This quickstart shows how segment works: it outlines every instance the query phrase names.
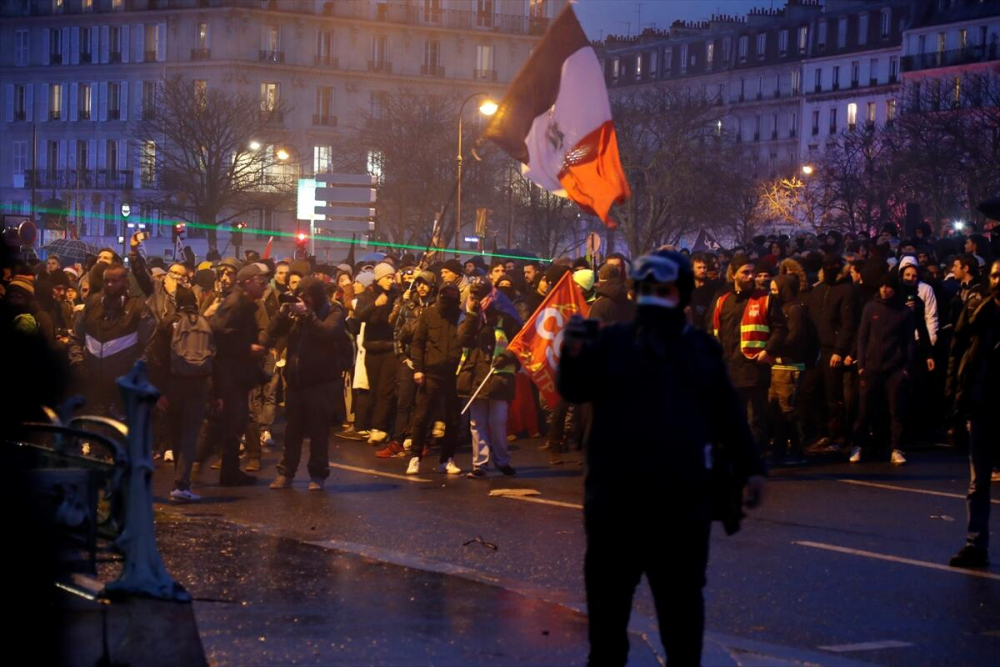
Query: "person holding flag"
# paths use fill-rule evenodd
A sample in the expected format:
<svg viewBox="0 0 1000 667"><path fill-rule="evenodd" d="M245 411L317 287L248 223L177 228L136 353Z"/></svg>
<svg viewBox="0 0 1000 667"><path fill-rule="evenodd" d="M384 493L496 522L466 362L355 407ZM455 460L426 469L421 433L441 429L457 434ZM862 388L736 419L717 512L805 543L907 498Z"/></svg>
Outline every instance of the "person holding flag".
<svg viewBox="0 0 1000 667"><path fill-rule="evenodd" d="M635 588L644 572L652 589L668 664L700 665L705 615L703 597L712 519L722 519L728 533L738 531L742 505L755 508L763 499L764 469L736 391L728 377L720 345L704 332L688 325L685 312L695 284L690 262L681 253L663 250L638 258L630 272L637 285L637 312L634 320L602 327L577 315L565 327L558 371L558 391L571 403L593 403L593 424L586 447L587 465L584 512L587 547L584 569L589 619L590 666L625 666L629 647L627 630Z"/></svg>

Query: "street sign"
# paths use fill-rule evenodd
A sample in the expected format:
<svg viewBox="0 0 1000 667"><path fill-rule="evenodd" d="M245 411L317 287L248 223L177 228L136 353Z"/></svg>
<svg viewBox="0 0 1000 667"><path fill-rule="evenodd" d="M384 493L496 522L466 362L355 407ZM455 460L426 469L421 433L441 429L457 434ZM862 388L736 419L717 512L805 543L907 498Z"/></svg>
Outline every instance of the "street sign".
<svg viewBox="0 0 1000 667"><path fill-rule="evenodd" d="M329 205L336 203L355 205L362 205L376 202L376 192L374 188L345 187L321 187L317 184L315 199L325 201Z"/></svg>
<svg viewBox="0 0 1000 667"><path fill-rule="evenodd" d="M128 218L131 212L131 206L127 203L121 203L121 215L126 218Z"/></svg>
<svg viewBox="0 0 1000 667"><path fill-rule="evenodd" d="M334 206L328 204L327 206L316 205L315 211L318 215L327 217L327 219L340 219L366 221L375 217L375 209L366 207Z"/></svg>
<svg viewBox="0 0 1000 667"><path fill-rule="evenodd" d="M17 227L17 234L20 241L21 245L28 246L33 245L37 237L37 229L33 222L29 220L25 220Z"/></svg>
<svg viewBox="0 0 1000 667"><path fill-rule="evenodd" d="M361 240L365 240L374 230L374 221L376 214L375 204L377 199L376 178L368 174L332 174L328 173L315 175L312 196L312 221L320 223L323 228L333 235L349 233L360 234Z"/></svg>
<svg viewBox="0 0 1000 667"><path fill-rule="evenodd" d="M588 254L592 256L595 255L601 246L601 240L599 235L595 232L591 232L587 235L586 244Z"/></svg>

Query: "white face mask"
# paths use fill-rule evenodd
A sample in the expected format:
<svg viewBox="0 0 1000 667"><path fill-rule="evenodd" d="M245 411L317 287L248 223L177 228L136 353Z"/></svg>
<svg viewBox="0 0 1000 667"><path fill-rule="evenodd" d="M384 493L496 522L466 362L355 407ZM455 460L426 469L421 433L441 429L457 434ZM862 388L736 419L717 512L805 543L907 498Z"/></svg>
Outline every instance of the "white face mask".
<svg viewBox="0 0 1000 667"><path fill-rule="evenodd" d="M636 299L637 306L647 306L671 309L676 309L679 305L679 299L675 297L671 298L660 297L655 295L649 295L639 294Z"/></svg>

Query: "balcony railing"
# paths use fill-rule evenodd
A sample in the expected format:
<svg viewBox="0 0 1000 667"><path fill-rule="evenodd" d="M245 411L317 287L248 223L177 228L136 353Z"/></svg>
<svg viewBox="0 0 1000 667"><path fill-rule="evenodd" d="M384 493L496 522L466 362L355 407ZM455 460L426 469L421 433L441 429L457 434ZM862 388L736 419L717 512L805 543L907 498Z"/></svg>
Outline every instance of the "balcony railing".
<svg viewBox="0 0 1000 667"><path fill-rule="evenodd" d="M872 77L869 82L869 86L877 86L878 84L878 80L876 77Z"/></svg>
<svg viewBox="0 0 1000 667"><path fill-rule="evenodd" d="M91 111L88 109L78 109L78 119L82 121L87 121L91 120Z"/></svg>
<svg viewBox="0 0 1000 667"><path fill-rule="evenodd" d="M445 76L445 68L439 64L425 64L421 66L421 74L426 76L443 77Z"/></svg>
<svg viewBox="0 0 1000 667"><path fill-rule="evenodd" d="M331 115L314 114L312 121L313 125L318 126L333 127L337 127L337 116Z"/></svg>
<svg viewBox="0 0 1000 667"><path fill-rule="evenodd" d="M259 50L259 61L264 62L279 63L284 63L284 52L279 51Z"/></svg>
<svg viewBox="0 0 1000 667"><path fill-rule="evenodd" d="M206 48L201 49L191 49L191 60L206 60L210 59L211 55L211 50Z"/></svg>
<svg viewBox="0 0 1000 667"><path fill-rule="evenodd" d="M26 111L23 109L15 110L13 116L15 122L21 122L27 119Z"/></svg>
<svg viewBox="0 0 1000 667"><path fill-rule="evenodd" d="M339 68L339 58L328 54L324 55L314 55L314 65L327 66L333 68Z"/></svg>
<svg viewBox="0 0 1000 667"><path fill-rule="evenodd" d="M129 170L102 169L98 170L82 169L74 170L70 169L56 170L29 170L25 172L23 187L29 190L32 186L32 178L36 188L44 188L49 187L63 189L133 189L133 172Z"/></svg>
<svg viewBox="0 0 1000 667"><path fill-rule="evenodd" d="M815 84L814 89L814 93L818 93L822 92L822 85L820 84Z"/></svg>
<svg viewBox="0 0 1000 667"><path fill-rule="evenodd" d="M494 70L486 70L474 69L473 72L473 78L478 80L491 81L497 81L497 72Z"/></svg>
<svg viewBox="0 0 1000 667"><path fill-rule="evenodd" d="M49 60L50 64L63 64L63 58L62 53L49 53Z"/></svg>
<svg viewBox="0 0 1000 667"><path fill-rule="evenodd" d="M109 54L109 63L122 63L122 51L110 51Z"/></svg>
<svg viewBox="0 0 1000 667"><path fill-rule="evenodd" d="M388 74L392 72L392 64L390 61L382 60L368 60L368 70L374 72L379 72Z"/></svg>
<svg viewBox="0 0 1000 667"><path fill-rule="evenodd" d="M551 21L547 18L516 15L484 13L451 9L433 9L425 12L421 2L408 5L397 3L340 2L333 0L323 3L322 14L327 15L409 25L428 23L450 29L492 31L528 35L541 35Z"/></svg>
<svg viewBox="0 0 1000 667"><path fill-rule="evenodd" d="M854 89L859 87L859 80L856 79L852 79L851 84L851 88Z"/></svg>
<svg viewBox="0 0 1000 667"><path fill-rule="evenodd" d="M92 53L88 51L89 52L81 52L79 58L80 64L91 64L93 59L92 57Z"/></svg>
<svg viewBox="0 0 1000 667"><path fill-rule="evenodd" d="M155 62L157 59L157 52L154 50L144 50L144 62Z"/></svg>
<svg viewBox="0 0 1000 667"><path fill-rule="evenodd" d="M971 46L964 49L957 49L939 52L908 56L902 58L902 65L903 71L915 71L997 60L1000 56L998 52L997 44L991 44L987 47L980 45Z"/></svg>
<svg viewBox="0 0 1000 667"><path fill-rule="evenodd" d="M120 109L116 108L108 108L107 111L107 120L120 120Z"/></svg>

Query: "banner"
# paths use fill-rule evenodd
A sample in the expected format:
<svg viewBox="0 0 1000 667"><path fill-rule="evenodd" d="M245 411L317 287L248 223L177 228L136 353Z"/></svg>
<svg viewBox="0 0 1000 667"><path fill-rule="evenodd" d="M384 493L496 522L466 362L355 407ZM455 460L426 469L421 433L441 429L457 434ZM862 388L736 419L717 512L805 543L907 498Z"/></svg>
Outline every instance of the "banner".
<svg viewBox="0 0 1000 667"><path fill-rule="evenodd" d="M573 281L571 272L567 272L549 292L539 307L509 345L507 349L516 356L539 390L541 397L553 409L560 398L556 388L556 375L565 325L573 314L579 314L587 318L590 309L577 284Z"/></svg>

